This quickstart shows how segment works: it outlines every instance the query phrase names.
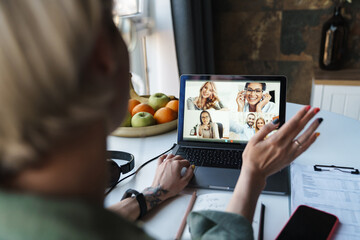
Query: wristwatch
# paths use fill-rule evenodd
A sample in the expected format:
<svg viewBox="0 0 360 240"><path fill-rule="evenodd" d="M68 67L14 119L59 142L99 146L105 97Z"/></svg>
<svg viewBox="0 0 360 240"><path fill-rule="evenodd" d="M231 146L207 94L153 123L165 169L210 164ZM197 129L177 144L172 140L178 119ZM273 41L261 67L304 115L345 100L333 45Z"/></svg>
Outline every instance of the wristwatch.
<svg viewBox="0 0 360 240"><path fill-rule="evenodd" d="M138 202L140 209L140 214L138 218L136 219L139 219L144 216L147 212L147 206L145 198L143 194L144 193L139 193L139 192L133 189L128 189L124 194L121 200L123 200L130 197L135 196L135 197Z"/></svg>

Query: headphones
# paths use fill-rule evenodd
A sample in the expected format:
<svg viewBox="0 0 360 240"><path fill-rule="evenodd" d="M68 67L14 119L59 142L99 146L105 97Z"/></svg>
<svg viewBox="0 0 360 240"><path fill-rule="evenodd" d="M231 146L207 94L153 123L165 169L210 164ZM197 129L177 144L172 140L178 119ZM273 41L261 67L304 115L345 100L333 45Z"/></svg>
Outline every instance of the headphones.
<svg viewBox="0 0 360 240"><path fill-rule="evenodd" d="M107 187L111 187L117 184L120 178L121 174L125 174L129 172L134 168L135 164L134 156L131 154L126 152L118 151L107 151L107 163L110 175L110 178ZM114 161L111 159L116 159L120 160L129 161L125 164L119 165Z"/></svg>

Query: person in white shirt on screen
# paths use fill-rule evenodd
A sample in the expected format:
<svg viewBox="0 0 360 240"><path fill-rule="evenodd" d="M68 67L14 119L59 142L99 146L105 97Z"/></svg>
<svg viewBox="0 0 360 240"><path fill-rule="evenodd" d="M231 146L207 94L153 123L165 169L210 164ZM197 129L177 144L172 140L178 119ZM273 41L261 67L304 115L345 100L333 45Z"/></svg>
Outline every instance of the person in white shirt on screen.
<svg viewBox="0 0 360 240"><path fill-rule="evenodd" d="M275 113L276 109L274 102L270 102L272 96L268 93L263 93L266 89L266 83L256 83L258 82L249 83L249 82L245 84L245 89L239 92L236 97L237 109L238 112L256 112L271 113Z"/></svg>
<svg viewBox="0 0 360 240"><path fill-rule="evenodd" d="M254 126L256 117L254 113L249 113L247 116L246 123L243 125L240 124L234 121L230 120L230 132L232 132L238 135L239 135L240 140L248 140L255 135L255 130Z"/></svg>

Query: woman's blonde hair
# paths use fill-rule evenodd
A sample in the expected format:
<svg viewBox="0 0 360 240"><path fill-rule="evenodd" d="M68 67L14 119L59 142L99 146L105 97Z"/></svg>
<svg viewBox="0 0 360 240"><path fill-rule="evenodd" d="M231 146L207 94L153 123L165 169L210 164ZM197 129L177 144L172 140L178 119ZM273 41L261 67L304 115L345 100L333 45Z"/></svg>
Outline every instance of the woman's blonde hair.
<svg viewBox="0 0 360 240"><path fill-rule="evenodd" d="M209 109L214 108L215 104L220 101L217 95L217 91L214 83L212 82L205 82L200 89L199 97L198 98L196 104L200 109L205 110ZM212 93L213 93L212 96L206 99L205 104L202 104L203 96L202 98L202 93L201 93L203 89L207 84L209 84L213 90Z"/></svg>
<svg viewBox="0 0 360 240"><path fill-rule="evenodd" d="M255 122L255 130L257 133L260 129L258 127L258 120L262 120L265 126L265 122L266 123L263 117L258 117Z"/></svg>
<svg viewBox="0 0 360 240"><path fill-rule="evenodd" d="M111 97L110 87L102 86L98 76L91 79L82 77L86 71L85 65L99 33L104 12L105 5L111 5L112 0L0 0L0 117L0 176L4 176L18 171L27 165L36 163L39 156L47 150L54 141L80 124L98 118L104 114L104 110L109 102Z"/></svg>

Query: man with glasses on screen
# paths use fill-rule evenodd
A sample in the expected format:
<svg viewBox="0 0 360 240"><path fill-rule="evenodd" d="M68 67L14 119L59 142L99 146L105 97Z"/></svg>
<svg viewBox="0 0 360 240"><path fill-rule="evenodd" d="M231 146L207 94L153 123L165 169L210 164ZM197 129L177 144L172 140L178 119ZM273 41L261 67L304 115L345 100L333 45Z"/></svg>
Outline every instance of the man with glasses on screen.
<svg viewBox="0 0 360 240"><path fill-rule="evenodd" d="M252 112L273 113L275 110L275 104L269 101L272 99L270 94L266 92L266 83L247 82L244 89L238 93L236 98L237 108L237 112Z"/></svg>

